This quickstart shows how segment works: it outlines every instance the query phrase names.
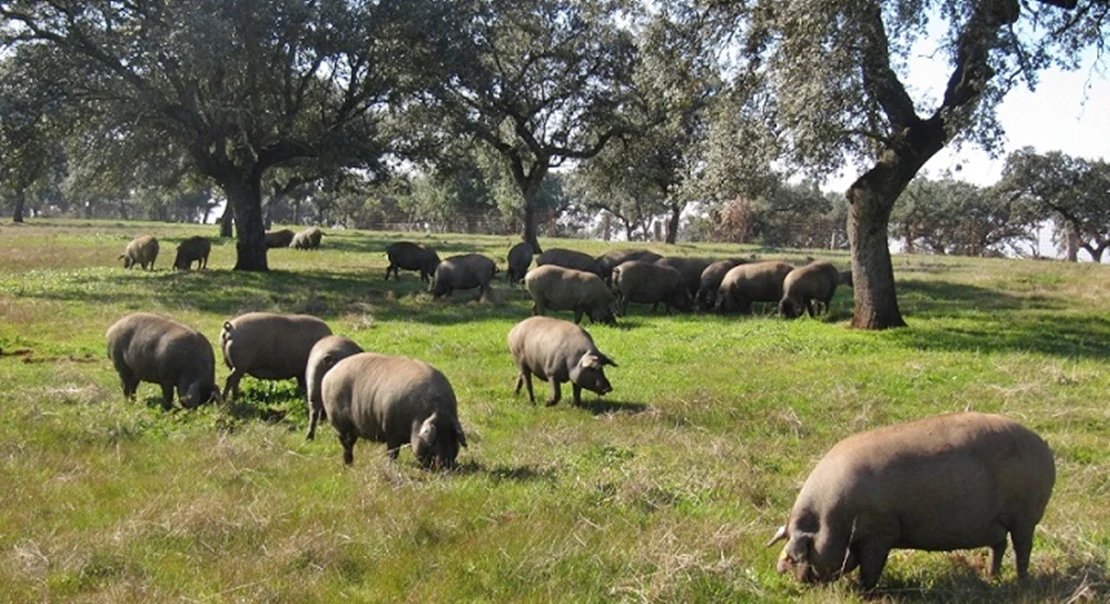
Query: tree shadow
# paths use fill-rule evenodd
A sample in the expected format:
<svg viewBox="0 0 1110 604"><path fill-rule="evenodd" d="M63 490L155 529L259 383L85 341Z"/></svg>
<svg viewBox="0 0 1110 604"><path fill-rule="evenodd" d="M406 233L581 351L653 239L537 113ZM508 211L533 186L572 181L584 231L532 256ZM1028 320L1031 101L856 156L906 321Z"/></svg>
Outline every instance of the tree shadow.
<svg viewBox="0 0 1110 604"><path fill-rule="evenodd" d="M1103 359L1110 357L1110 319L1096 314L1066 313L1067 307L1062 301L1042 296L1017 296L991 289L941 281L908 281L899 283L900 305L907 317L927 319L946 318L963 320L958 324L929 322L918 323L907 329L890 330L886 337L911 348L945 350L973 350L989 352L1029 352L1055 356Z"/></svg>

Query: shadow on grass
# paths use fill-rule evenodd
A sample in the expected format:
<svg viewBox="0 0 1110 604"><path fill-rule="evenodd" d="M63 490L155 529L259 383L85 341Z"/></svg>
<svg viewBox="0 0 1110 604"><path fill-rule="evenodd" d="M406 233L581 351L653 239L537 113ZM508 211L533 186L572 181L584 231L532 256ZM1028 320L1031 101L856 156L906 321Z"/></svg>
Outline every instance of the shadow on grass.
<svg viewBox="0 0 1110 604"><path fill-rule="evenodd" d="M587 410L595 416L622 413L632 415L642 413L648 410L649 406L643 403L625 402L608 399L595 398L588 400L583 400L580 408Z"/></svg>
<svg viewBox="0 0 1110 604"><path fill-rule="evenodd" d="M1110 596L1110 580L1106 575L1105 561L1095 561L1078 564L1050 573L1032 573L1026 580L1019 580L1012 577L996 584L987 580L982 569L964 560L938 580L927 587L918 586L906 581L892 580L881 580L879 588L869 595L872 600L899 602L991 602L1005 603L1018 601L1095 602L1106 602Z"/></svg>
<svg viewBox="0 0 1110 604"><path fill-rule="evenodd" d="M524 482L540 480L554 482L557 478L553 470L539 469L532 465L527 465L515 467L502 465L487 467L479 461L469 461L460 464L451 472L463 475L487 475L494 483L507 482Z"/></svg>
<svg viewBox="0 0 1110 604"><path fill-rule="evenodd" d="M987 352L1026 352L1073 358L1077 357L1103 359L1110 357L1110 319L1094 314L1078 314L1065 312L1067 308L1062 302L1042 297L1020 297L990 289L960 284L909 280L899 284L900 305L908 317L926 319L949 318L958 320L944 323L919 323L910 328L890 331L888 337L908 347L941 350L973 350Z"/></svg>

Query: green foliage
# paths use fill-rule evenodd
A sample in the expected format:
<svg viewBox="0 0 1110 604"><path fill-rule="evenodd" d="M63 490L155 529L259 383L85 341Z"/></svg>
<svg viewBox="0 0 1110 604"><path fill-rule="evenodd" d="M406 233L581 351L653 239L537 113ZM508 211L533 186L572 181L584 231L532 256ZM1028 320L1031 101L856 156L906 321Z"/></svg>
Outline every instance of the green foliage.
<svg viewBox="0 0 1110 604"><path fill-rule="evenodd" d="M1010 250L1022 251L1024 244L1034 249L1037 242L1034 230L1041 218L1020 197L1005 194L997 188L981 188L969 183L947 179L935 181L920 177L912 181L895 205L890 223L897 237L903 239L906 252L923 251L940 254L955 254L975 256L999 256Z"/></svg>
<svg viewBox="0 0 1110 604"><path fill-rule="evenodd" d="M828 317L787 322L763 314L750 318L654 314L641 309L615 327L587 326L600 348L620 364L607 372L616 390L603 399L586 393L583 408L533 406L511 393L515 374L504 340L511 326L531 313L523 291L498 283L488 303L465 291L436 302L411 272L384 283L385 246L402 238L430 244L446 255L476 250L502 263L515 238L329 230L319 251L270 250L270 273L234 273L234 244L215 241L208 270L188 272L122 270L113 259L134 235L149 231L168 248L199 230L195 225L36 220L34 226L4 226L0 260L0 559L0 584L7 599L144 601L184 599L300 601L442 599L473 601L863 601L850 579L828 586L804 586L773 572L777 551L761 547L783 520L806 473L834 442L858 430L943 412L971 409L1006 413L1044 435L1056 453L1058 480L1046 517L1037 530L1030 581L1017 583L1010 554L1000 582L985 581L986 550L946 553L894 552L877 594L889 600L1027 602L1110 598L1106 553L1110 540L1110 447L1106 440L1110 327L1102 304L1110 292L1105 266L934 256L895 256L898 286L911 328L878 333L847 330L851 292L838 290ZM456 473L425 473L406 451L391 465L381 445L360 442L352 469L342 467L338 442L325 426L314 442L304 443L305 411L292 383L244 380L245 396L234 405L162 412L154 385L141 385L136 403L125 402L104 349L104 331L119 315L138 310L158 312L193 325L215 342L222 321L250 309L314 313L370 351L416 356L440 368L454 384L469 442ZM717 243L676 248L689 255L782 258L796 263L809 253L846 266L844 253L764 250ZM543 243L598 254L608 248L599 242L547 240Z"/></svg>

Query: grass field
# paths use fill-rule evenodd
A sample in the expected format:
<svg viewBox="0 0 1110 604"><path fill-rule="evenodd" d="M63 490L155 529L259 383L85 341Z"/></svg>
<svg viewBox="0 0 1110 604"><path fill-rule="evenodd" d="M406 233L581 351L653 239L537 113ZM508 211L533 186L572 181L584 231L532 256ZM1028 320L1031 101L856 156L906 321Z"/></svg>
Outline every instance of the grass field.
<svg viewBox="0 0 1110 604"><path fill-rule="evenodd" d="M1055 451L1058 476L1052 501L1036 535L1030 581L1018 583L1009 551L1001 580L985 580L988 551L893 552L874 598L890 601L1076 602L1110 600L1110 309L1110 267L1087 264L896 255L899 300L909 328L879 333L850 331L851 290L838 291L829 317L788 322L772 317L666 316L638 306L616 327L588 326L599 347L620 365L607 371L615 391L603 399L586 393L584 408L533 406L511 393L515 372L504 341L512 324L530 315L527 294L500 281L490 302L461 291L448 301L432 300L413 272L383 283L386 244L406 238L432 244L443 256L475 250L504 263L510 237L327 231L320 251L271 250L269 274L233 273L234 241L216 242L206 272L170 271L175 243L212 226L33 219L28 225L0 224L0 601L372 601L587 602L860 601L854 577L826 586L803 586L773 570L779 548L765 548L813 465L834 443L853 432L944 412L970 410L1005 413L1040 433ZM444 371L456 390L469 444L455 473L423 472L407 450L391 465L382 445L359 441L353 468L344 468L338 442L327 425L313 443L304 441L307 415L293 383L244 380L245 396L233 405L164 412L156 385L142 384L137 402L126 402L105 351L104 332L119 316L143 309L191 324L216 343L221 322L249 310L314 313L368 350L419 357ZM717 256L741 254L799 262L809 254L847 267L847 255L822 251L651 244L660 253ZM155 271L123 270L116 259L129 239L145 232L159 237L163 246ZM603 242L541 240L546 247L566 246L597 254L609 248Z"/></svg>

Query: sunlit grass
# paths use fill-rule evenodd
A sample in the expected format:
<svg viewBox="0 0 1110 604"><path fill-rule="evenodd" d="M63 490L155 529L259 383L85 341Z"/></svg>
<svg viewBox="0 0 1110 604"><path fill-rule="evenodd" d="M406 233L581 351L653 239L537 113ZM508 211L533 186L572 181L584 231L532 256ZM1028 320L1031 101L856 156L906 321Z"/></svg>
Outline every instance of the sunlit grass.
<svg viewBox="0 0 1110 604"><path fill-rule="evenodd" d="M511 392L515 373L504 338L512 324L530 315L526 293L499 280L491 301L478 302L473 291L434 301L414 272L383 283L386 245L403 237L430 244L445 255L476 251L503 263L514 237L327 231L320 251L271 250L269 274L235 273L233 241L215 242L208 271L168 271L176 242L214 226L35 220L21 227L3 225L0 258L0 601L58 600L387 601L449 598L460 601L859 601L852 581L815 588L774 573L776 550L761 547L782 520L808 471L829 446L852 432L942 412L971 409L1009 414L1044 435L1057 455L1058 483L1033 551L1033 580L1019 585L1009 556L1001 582L985 581L986 551L893 554L880 585L879 598L901 601L1101 601L1110 596L1105 557L1110 548L1109 323L1110 276L1105 267L1047 262L907 256L895 257L900 302L910 328L880 333L850 331L851 290L838 291L829 317L786 322L766 315L749 318L653 314L639 307L617 327L588 326L599 347L620 364L607 372L616 390L603 399L587 394L584 408L534 406ZM368 350L419 357L440 368L453 381L469 443L454 474L425 473L406 451L391 465L382 445L359 442L354 467L346 469L329 428L312 443L302 440L307 416L293 383L244 381L245 398L233 405L167 413L160 409L157 386L143 384L136 403L125 402L105 352L104 331L120 315L139 310L159 312L197 327L215 343L222 321L250 310L314 313ZM810 255L848 266L845 253L683 244L678 253L698 256L751 255L801 262ZM157 271L125 270L115 260L127 241L145 232L163 240ZM601 241L542 241L598 254L609 247Z"/></svg>

